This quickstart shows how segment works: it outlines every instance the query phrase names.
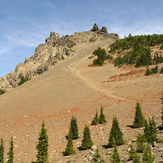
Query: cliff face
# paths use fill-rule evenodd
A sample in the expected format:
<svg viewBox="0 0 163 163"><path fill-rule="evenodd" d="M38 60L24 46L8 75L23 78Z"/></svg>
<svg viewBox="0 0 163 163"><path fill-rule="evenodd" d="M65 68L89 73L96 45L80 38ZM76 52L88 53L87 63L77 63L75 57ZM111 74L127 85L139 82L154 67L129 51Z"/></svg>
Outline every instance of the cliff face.
<svg viewBox="0 0 163 163"><path fill-rule="evenodd" d="M7 91L13 88L18 86L18 84L23 76L25 77L32 78L43 73L44 72L52 68L57 64L60 62L62 62L66 59L75 55L73 48L76 44L81 44L86 42L90 43L91 42L97 41L99 39L106 39L110 38L115 40L119 38L117 34L108 34L107 31L106 27L102 27L102 30L98 29L96 23L93 28L96 30L86 31L88 32L74 33L76 34L70 36L68 35L60 37L58 33L52 32L50 33L50 37L46 38L45 42L44 44L40 44L36 49L34 54L30 57L25 59L24 63L19 63L16 67L14 72L11 72L4 76L0 78L0 90L4 90Z"/></svg>

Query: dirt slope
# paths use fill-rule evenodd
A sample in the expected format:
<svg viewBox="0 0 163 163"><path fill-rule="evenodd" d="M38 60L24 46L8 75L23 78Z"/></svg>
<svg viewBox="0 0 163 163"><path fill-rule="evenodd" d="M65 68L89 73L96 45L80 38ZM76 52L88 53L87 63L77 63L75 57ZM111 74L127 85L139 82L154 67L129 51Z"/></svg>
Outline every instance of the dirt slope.
<svg viewBox="0 0 163 163"><path fill-rule="evenodd" d="M115 115L118 117L126 142L125 149L130 141L135 138L135 134L137 131L126 126L131 124L132 126L135 109L136 101L140 101L145 116L148 117L154 115L158 124L161 124L161 102L160 100L163 88L163 76L159 74L152 76L144 76L145 68L136 69L132 67L116 68L112 64L108 63L101 67L90 67L87 65L91 64L93 59L87 59L98 46L107 48L108 44L112 43L112 40L99 40L93 43L89 42L82 43L73 47L75 55L74 57L59 64L52 69L39 76L36 77L22 85L0 96L0 117L1 121L0 126L0 137L4 138L5 151L7 154L8 150L10 137L13 136L15 148L14 147L15 162L23 162L25 163L37 160L35 156L38 151L35 150L41 126L42 120L45 120L49 138L49 162L66 162L72 159L79 160L75 162L87 162L81 159L88 153L80 152L83 154L80 158L79 155L66 158L62 156L62 152L64 151L67 141L65 137L68 132L69 124L72 115L78 116L77 117L80 133L80 139L74 142L74 146L77 147L80 145L82 138L82 132L83 128L86 123L90 124L97 108L99 110L101 105L103 105L105 114L108 122L106 125L100 125L96 127L91 127L92 138L95 144L102 150L102 145L106 145L108 140L109 132L111 126L112 116ZM111 156L105 156L107 160Z"/></svg>

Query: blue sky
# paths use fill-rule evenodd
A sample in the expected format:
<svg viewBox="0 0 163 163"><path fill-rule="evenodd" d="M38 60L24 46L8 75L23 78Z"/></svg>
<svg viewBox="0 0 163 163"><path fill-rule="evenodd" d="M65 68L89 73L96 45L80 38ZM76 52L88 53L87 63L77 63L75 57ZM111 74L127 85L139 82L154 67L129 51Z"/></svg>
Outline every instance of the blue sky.
<svg viewBox="0 0 163 163"><path fill-rule="evenodd" d="M150 34L163 34L163 0L91 0L25 0L0 0L0 62L1 60L0 69L0 76L2 76L10 72L10 71L14 71L15 67L18 63L22 62L28 57L34 54L36 48L40 43L44 43L45 38L49 37L50 32L56 32L60 34L60 36L68 34L72 34L75 32L79 32L86 31L90 30L95 22L97 23L99 27L106 26L109 33L117 33L122 38L130 33L133 35Z"/></svg>

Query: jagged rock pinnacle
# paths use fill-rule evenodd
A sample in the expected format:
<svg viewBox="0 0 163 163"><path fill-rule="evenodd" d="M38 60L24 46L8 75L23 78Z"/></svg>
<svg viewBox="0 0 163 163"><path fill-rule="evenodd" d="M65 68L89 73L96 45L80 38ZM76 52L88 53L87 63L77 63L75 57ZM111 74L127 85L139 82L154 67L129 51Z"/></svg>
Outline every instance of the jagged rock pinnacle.
<svg viewBox="0 0 163 163"><path fill-rule="evenodd" d="M97 24L95 23L92 29L90 30L93 31L99 31L100 30Z"/></svg>

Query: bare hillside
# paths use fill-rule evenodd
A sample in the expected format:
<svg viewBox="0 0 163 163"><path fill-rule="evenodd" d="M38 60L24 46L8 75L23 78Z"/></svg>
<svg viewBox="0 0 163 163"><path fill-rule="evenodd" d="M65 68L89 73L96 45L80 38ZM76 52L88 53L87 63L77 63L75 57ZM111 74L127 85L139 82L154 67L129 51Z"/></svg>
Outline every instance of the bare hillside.
<svg viewBox="0 0 163 163"><path fill-rule="evenodd" d="M4 139L5 151L8 152L10 137L12 136L14 140L14 146L15 162L21 162L28 163L32 161L36 161L36 146L41 126L42 120L46 121L46 126L49 137L49 162L66 162L74 160L74 162L89 162L90 150L79 152L77 148L80 146L83 134L83 129L86 123L90 125L92 119L95 113L96 109L99 111L102 104L108 123L104 125L90 126L93 143L98 146L104 159L109 163L111 149L105 149L102 145L107 145L113 115L117 116L126 141L126 144L121 147L118 147L121 152L121 157L126 158L128 145L135 137L138 130L141 132L143 129L133 129L127 126L132 125L135 111L136 102L139 101L141 104L143 113L146 118L153 115L155 118L158 125L161 124L161 98L163 87L163 75L159 74L148 76L143 76L147 68L135 68L131 66L125 66L121 68L114 67L112 63L108 62L103 67L91 67L88 65L92 64L93 59L87 59L91 56L93 51L99 47L104 48L108 50L108 46L115 41L115 38L109 38L99 34L97 41L90 41L89 39L93 37L93 31L78 33L74 37L79 37L85 41L76 42L76 45L71 48L73 56L57 64L49 70L18 87L11 90L0 96L0 117L1 121L0 126L0 137ZM65 136L68 134L69 125L72 114L77 117L79 127L80 139L75 141L74 144L77 154L69 157L64 157L62 153L66 146L67 141ZM156 154L157 152L156 162L161 160L161 155L157 149Z"/></svg>

